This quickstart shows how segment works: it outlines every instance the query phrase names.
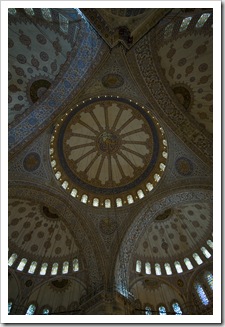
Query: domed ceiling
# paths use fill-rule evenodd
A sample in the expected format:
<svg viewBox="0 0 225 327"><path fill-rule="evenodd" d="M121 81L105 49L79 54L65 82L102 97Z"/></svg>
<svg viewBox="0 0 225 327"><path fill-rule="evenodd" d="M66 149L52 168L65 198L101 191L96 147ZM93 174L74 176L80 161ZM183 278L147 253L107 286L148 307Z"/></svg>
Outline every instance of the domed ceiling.
<svg viewBox="0 0 225 327"><path fill-rule="evenodd" d="M134 199L144 197L145 193L151 190L160 179L166 166L167 150L167 144L163 130L156 118L151 116L150 112L136 103L129 100L117 97L109 97L105 96L85 101L67 113L61 119L56 126L53 136L50 150L51 156L51 163L56 175L62 182L62 186L76 196L81 197L85 193L86 199L81 201L87 203L87 195L89 203L101 199L100 205L108 207L115 205L116 198L122 198L122 203L132 203Z"/></svg>

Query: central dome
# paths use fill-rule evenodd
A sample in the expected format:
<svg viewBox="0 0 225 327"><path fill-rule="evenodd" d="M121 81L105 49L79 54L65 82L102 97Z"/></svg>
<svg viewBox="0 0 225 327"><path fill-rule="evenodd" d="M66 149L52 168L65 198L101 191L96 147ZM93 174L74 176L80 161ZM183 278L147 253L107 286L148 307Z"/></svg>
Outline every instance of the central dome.
<svg viewBox="0 0 225 327"><path fill-rule="evenodd" d="M135 189L139 190L141 184L145 183L142 191L143 195L146 190L146 185L149 181L153 187L154 182L158 182L161 174L164 169L167 155L167 151L162 151L166 149L166 142L163 130L155 118L151 116L149 111L130 100L111 96L92 98L78 105L63 116L55 129L50 151L52 160L52 167L57 171L55 174L58 179L66 181L63 187L70 190L75 189L76 196L84 194L90 197L107 197L118 195L124 196L131 195ZM138 195L135 190L134 198ZM152 175L152 181L148 180Z"/></svg>

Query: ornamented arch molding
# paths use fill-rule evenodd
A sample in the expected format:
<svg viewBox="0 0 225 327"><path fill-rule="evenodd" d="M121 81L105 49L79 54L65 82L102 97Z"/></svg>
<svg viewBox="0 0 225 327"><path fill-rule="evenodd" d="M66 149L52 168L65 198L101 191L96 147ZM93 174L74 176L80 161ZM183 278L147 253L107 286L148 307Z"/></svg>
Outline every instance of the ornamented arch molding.
<svg viewBox="0 0 225 327"><path fill-rule="evenodd" d="M129 277L129 265L132 254L135 248L136 240L138 240L144 230L148 227L149 223L153 221L156 215L169 208L182 204L186 204L195 202L200 201L212 202L213 195L211 190L197 189L192 189L188 190L181 189L176 191L172 194L164 194L153 203L147 203L137 216L128 230L120 247L119 253L118 253L115 266L115 281L117 289L121 292L126 296L128 295Z"/></svg>
<svg viewBox="0 0 225 327"><path fill-rule="evenodd" d="M48 203L51 207L55 208L60 215L64 217L65 220L69 226L72 234L75 238L79 246L82 250L82 256L85 261L85 264L87 268L90 281L90 284L97 287L103 283L101 276L103 276L101 269L104 265L101 259L101 255L98 253L96 253L97 247L94 240L92 235L89 230L84 227L79 219L74 219L74 216L80 216L81 214L77 212L74 212L75 210L71 208L70 204L65 202L66 200L61 198L57 193L57 195L43 189L32 188L31 185L27 186L11 186L9 189L9 198L14 197L26 200L40 201L41 203L45 203L47 196ZM73 231L77 231L75 235Z"/></svg>

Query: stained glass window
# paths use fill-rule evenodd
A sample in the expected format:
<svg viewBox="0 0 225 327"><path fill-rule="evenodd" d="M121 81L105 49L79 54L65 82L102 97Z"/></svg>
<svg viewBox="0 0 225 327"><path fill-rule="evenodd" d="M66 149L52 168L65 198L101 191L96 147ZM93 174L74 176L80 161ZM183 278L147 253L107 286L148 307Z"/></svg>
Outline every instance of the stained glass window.
<svg viewBox="0 0 225 327"><path fill-rule="evenodd" d="M27 315L34 315L36 308L37 307L33 304L31 304L28 308L26 314Z"/></svg>
<svg viewBox="0 0 225 327"><path fill-rule="evenodd" d="M76 197L77 193L77 189L73 188L75 189L72 189L71 194L70 192L71 196Z"/></svg>
<svg viewBox="0 0 225 327"><path fill-rule="evenodd" d="M167 142L165 138L163 141L163 145L166 146L167 146Z"/></svg>
<svg viewBox="0 0 225 327"><path fill-rule="evenodd" d="M12 302L8 302L8 314L9 314L12 308Z"/></svg>
<svg viewBox="0 0 225 327"><path fill-rule="evenodd" d="M17 258L18 257L16 253L13 253L9 259L8 261L8 265L11 266L12 266L15 261Z"/></svg>
<svg viewBox="0 0 225 327"><path fill-rule="evenodd" d="M188 269L189 270L193 269L193 266L191 262L187 257L186 259L185 257L184 262Z"/></svg>
<svg viewBox="0 0 225 327"><path fill-rule="evenodd" d="M157 181L157 183L160 179L161 178L159 174L155 174L154 177L155 181Z"/></svg>
<svg viewBox="0 0 225 327"><path fill-rule="evenodd" d="M94 198L93 201L93 206L98 207L99 205L99 199L98 198Z"/></svg>
<svg viewBox="0 0 225 327"><path fill-rule="evenodd" d="M139 190L138 189L137 194L139 198L140 199L144 197L144 194L142 190Z"/></svg>
<svg viewBox="0 0 225 327"><path fill-rule="evenodd" d="M15 15L16 13L16 9L14 8L9 8L8 11L10 14Z"/></svg>
<svg viewBox="0 0 225 327"><path fill-rule="evenodd" d="M147 183L146 186L149 192L150 191L153 189L153 185L151 183Z"/></svg>
<svg viewBox="0 0 225 327"><path fill-rule="evenodd" d="M106 199L105 202L105 208L111 208L111 200L110 199Z"/></svg>
<svg viewBox="0 0 225 327"><path fill-rule="evenodd" d="M42 14L43 17L48 21L52 21L52 19L51 12L49 8L41 8Z"/></svg>
<svg viewBox="0 0 225 327"><path fill-rule="evenodd" d="M208 13L204 13L204 15L203 13L199 19L196 24L196 28L200 28L203 27L203 26L206 22L210 16L212 14Z"/></svg>
<svg viewBox="0 0 225 327"><path fill-rule="evenodd" d="M145 309L145 315L152 315L152 311L150 307L148 306L146 306Z"/></svg>
<svg viewBox="0 0 225 327"><path fill-rule="evenodd" d="M204 247L201 247L201 250L204 255L207 259L211 257L211 255L209 251Z"/></svg>
<svg viewBox="0 0 225 327"><path fill-rule="evenodd" d="M61 172L59 171L58 170L55 174L56 179L59 179L61 176Z"/></svg>
<svg viewBox="0 0 225 327"><path fill-rule="evenodd" d="M41 275L45 275L47 270L48 264L47 263L43 263L41 267L40 274Z"/></svg>
<svg viewBox="0 0 225 327"><path fill-rule="evenodd" d="M162 155L163 157L167 159L168 155L168 153L164 151L163 150Z"/></svg>
<svg viewBox="0 0 225 327"><path fill-rule="evenodd" d="M24 8L24 10L28 15L33 16L35 15L33 8Z"/></svg>
<svg viewBox="0 0 225 327"><path fill-rule="evenodd" d="M75 258L73 261L73 271L75 272L79 270L79 264L78 259Z"/></svg>
<svg viewBox="0 0 225 327"><path fill-rule="evenodd" d="M43 315L48 315L50 311L49 310L48 308L44 308L42 312Z"/></svg>
<svg viewBox="0 0 225 327"><path fill-rule="evenodd" d="M172 305L173 309L177 316L178 315L182 315L182 311L178 303L176 302L175 301Z"/></svg>
<svg viewBox="0 0 225 327"><path fill-rule="evenodd" d="M69 32L68 31L69 23L68 19L64 16L60 14L59 15L60 29L65 33Z"/></svg>
<svg viewBox="0 0 225 327"><path fill-rule="evenodd" d="M180 27L179 32L181 32L185 31L190 23L190 22L192 18L193 17L187 17L185 18L184 18L182 22Z"/></svg>
<svg viewBox="0 0 225 327"><path fill-rule="evenodd" d="M35 271L37 266L37 262L33 261L30 266L30 267L28 271L28 273L33 274Z"/></svg>
<svg viewBox="0 0 225 327"><path fill-rule="evenodd" d="M160 306L159 309L159 315L166 315L167 313L166 312L166 308L164 306Z"/></svg>
<svg viewBox="0 0 225 327"><path fill-rule="evenodd" d="M69 261L68 263L67 261L63 263L62 273L65 274L69 273L68 272L69 266Z"/></svg>
<svg viewBox="0 0 225 327"><path fill-rule="evenodd" d="M51 273L51 275L56 275L58 270L58 263L53 263Z"/></svg>
<svg viewBox="0 0 225 327"><path fill-rule="evenodd" d="M81 202L86 203L87 203L88 197L86 194L83 194L81 200Z"/></svg>
<svg viewBox="0 0 225 327"><path fill-rule="evenodd" d="M195 288L200 299L203 305L208 305L209 301L202 287L199 283L195 283Z"/></svg>
<svg viewBox="0 0 225 327"><path fill-rule="evenodd" d="M67 189L68 185L68 183L69 182L65 181L62 183L62 187L65 189Z"/></svg>
<svg viewBox="0 0 225 327"><path fill-rule="evenodd" d="M208 284L213 291L213 277L212 273L208 272L206 272L205 275L206 281L207 279Z"/></svg>
<svg viewBox="0 0 225 327"><path fill-rule="evenodd" d="M156 275L161 275L161 269L160 265L161 264L155 263L155 269Z"/></svg>
<svg viewBox="0 0 225 327"><path fill-rule="evenodd" d="M136 262L136 272L140 273L141 271L141 262L142 261L138 260Z"/></svg>
<svg viewBox="0 0 225 327"><path fill-rule="evenodd" d="M17 270L22 271L23 271L24 268L27 262L27 259L25 258L23 258L20 262L17 268Z"/></svg>
<svg viewBox="0 0 225 327"><path fill-rule="evenodd" d="M51 161L51 166L54 167L56 166L56 160L52 160L54 161Z"/></svg>
<svg viewBox="0 0 225 327"><path fill-rule="evenodd" d="M146 262L145 265L145 273L147 274L151 274L151 266L149 262Z"/></svg>
<svg viewBox="0 0 225 327"><path fill-rule="evenodd" d="M172 271L169 263L165 263L164 265L166 272L167 275L171 275L172 273Z"/></svg>
<svg viewBox="0 0 225 327"><path fill-rule="evenodd" d="M134 202L133 197L132 195L128 195L127 198L128 204L132 204Z"/></svg>
<svg viewBox="0 0 225 327"><path fill-rule="evenodd" d="M165 38L169 38L172 34L174 25L175 24L172 23L168 24L165 28L164 32L164 36Z"/></svg>
<svg viewBox="0 0 225 327"><path fill-rule="evenodd" d="M193 257L197 263L199 265L203 263L202 259L201 259L197 253L195 253L194 252Z"/></svg>
<svg viewBox="0 0 225 327"><path fill-rule="evenodd" d="M122 199L121 198L117 198L116 201L116 203L117 207L121 207L122 205Z"/></svg>
<svg viewBox="0 0 225 327"><path fill-rule="evenodd" d="M159 166L161 171L164 171L166 166L164 166L166 165L162 163L161 162Z"/></svg>
<svg viewBox="0 0 225 327"><path fill-rule="evenodd" d="M207 245L213 249L213 242L211 240L207 240Z"/></svg>
<svg viewBox="0 0 225 327"><path fill-rule="evenodd" d="M174 262L175 267L177 271L177 273L182 273L183 271L182 267L181 266L179 261L175 261L177 262Z"/></svg>

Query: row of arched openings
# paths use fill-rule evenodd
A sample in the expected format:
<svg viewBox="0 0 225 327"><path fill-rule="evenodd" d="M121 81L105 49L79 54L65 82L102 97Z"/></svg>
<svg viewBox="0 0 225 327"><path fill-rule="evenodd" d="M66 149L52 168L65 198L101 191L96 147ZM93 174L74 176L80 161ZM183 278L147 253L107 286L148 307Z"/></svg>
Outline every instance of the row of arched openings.
<svg viewBox="0 0 225 327"><path fill-rule="evenodd" d="M165 315L169 314L182 315L183 313L181 308L178 302L173 302L171 308L172 306L172 312L167 312L167 311L165 306L161 305L158 307L158 311L156 313L160 315ZM146 315L150 315L155 314L155 312L150 306L146 306L145 309L145 313Z"/></svg>

